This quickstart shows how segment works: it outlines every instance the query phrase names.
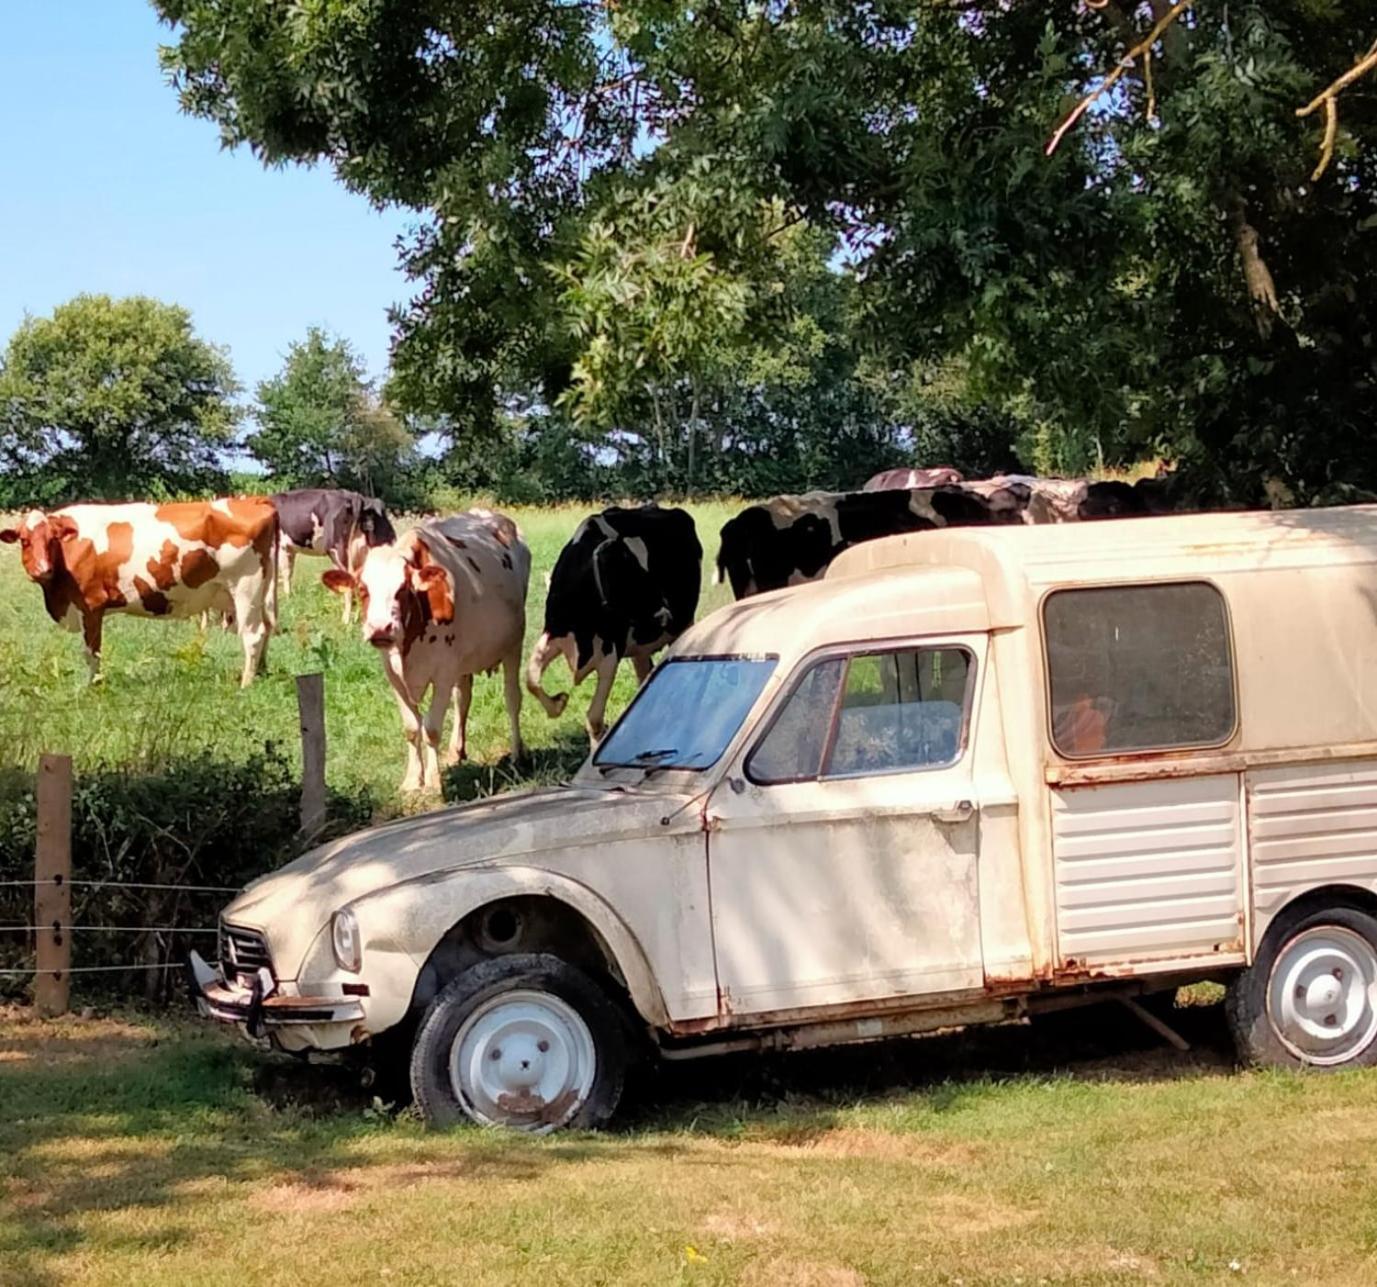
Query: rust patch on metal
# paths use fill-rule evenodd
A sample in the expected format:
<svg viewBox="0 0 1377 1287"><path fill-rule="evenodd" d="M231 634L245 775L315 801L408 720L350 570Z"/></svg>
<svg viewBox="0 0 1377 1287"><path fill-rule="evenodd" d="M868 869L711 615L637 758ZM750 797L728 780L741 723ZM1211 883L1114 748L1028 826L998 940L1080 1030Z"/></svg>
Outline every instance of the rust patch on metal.
<svg viewBox="0 0 1377 1287"><path fill-rule="evenodd" d="M528 1089L517 1093L502 1094L497 1097L497 1104L504 1112L545 1124L557 1125L565 1120L576 1101L576 1093L571 1088L548 1102Z"/></svg>

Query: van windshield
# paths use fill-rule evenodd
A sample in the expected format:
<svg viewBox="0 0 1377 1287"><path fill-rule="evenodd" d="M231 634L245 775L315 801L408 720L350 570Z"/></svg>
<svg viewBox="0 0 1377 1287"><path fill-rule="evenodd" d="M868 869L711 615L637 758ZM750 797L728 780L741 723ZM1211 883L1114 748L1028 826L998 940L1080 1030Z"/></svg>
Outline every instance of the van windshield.
<svg viewBox="0 0 1377 1287"><path fill-rule="evenodd" d="M776 665L776 658L712 657L682 657L669 660L656 669L638 696L598 750L592 762L600 768L631 767L650 769L704 769L714 764L734 737Z"/></svg>

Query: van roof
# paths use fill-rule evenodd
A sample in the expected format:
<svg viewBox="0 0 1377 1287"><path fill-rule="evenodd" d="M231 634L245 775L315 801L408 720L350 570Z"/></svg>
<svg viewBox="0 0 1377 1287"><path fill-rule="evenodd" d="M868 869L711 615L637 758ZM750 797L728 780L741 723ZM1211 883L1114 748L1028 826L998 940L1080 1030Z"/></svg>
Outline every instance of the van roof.
<svg viewBox="0 0 1377 1287"><path fill-rule="evenodd" d="M970 568L986 581L992 626L1014 626L1024 621L1023 597L1054 585L1190 578L1263 570L1377 563L1377 504L1313 509L1217 512L1058 524L952 528L903 535L855 545L832 562L825 579L837 583L894 569L938 565Z"/></svg>
<svg viewBox="0 0 1377 1287"><path fill-rule="evenodd" d="M716 611L689 629L673 646L672 655L777 655L786 662L826 644L869 639L900 638L919 634L977 632L990 628L985 589L978 572L960 567L908 566L848 577L843 581L825 579L746 598Z"/></svg>

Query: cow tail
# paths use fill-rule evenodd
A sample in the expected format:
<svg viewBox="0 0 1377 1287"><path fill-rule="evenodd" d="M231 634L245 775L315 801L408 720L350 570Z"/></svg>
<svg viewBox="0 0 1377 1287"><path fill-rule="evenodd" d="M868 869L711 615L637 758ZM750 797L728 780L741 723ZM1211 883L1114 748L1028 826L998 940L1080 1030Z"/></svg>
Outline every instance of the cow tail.
<svg viewBox="0 0 1377 1287"><path fill-rule="evenodd" d="M712 579L713 585L720 585L724 583L726 579L726 559L725 542L719 550Z"/></svg>

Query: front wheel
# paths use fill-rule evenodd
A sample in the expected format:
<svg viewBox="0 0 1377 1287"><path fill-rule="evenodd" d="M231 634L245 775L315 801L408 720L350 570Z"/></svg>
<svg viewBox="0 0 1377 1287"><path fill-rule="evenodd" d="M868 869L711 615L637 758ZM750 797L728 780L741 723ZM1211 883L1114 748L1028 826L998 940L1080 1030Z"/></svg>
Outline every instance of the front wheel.
<svg viewBox="0 0 1377 1287"><path fill-rule="evenodd" d="M1282 915L1267 933L1255 963L1230 984L1226 1005L1230 1025L1242 1061L1261 1066L1336 1068L1377 1064L1377 918L1353 908L1341 906Z"/></svg>
<svg viewBox="0 0 1377 1287"><path fill-rule="evenodd" d="M603 990L583 972L549 954L510 954L476 964L443 988L430 1004L416 1034L411 1057L411 1082L415 1100L429 1125L444 1127L465 1120L541 1133L564 1127L597 1128L611 1118L622 1093L627 1058L623 1019Z"/></svg>

